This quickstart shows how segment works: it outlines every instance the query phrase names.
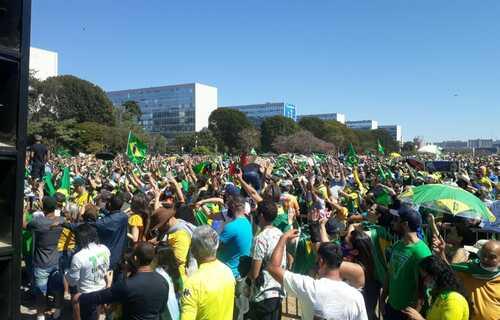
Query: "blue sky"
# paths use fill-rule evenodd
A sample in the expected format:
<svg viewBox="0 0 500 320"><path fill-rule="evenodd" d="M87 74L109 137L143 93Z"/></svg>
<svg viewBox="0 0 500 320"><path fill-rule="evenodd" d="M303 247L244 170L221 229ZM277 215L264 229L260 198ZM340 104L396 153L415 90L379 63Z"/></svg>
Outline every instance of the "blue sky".
<svg viewBox="0 0 500 320"><path fill-rule="evenodd" d="M404 139L422 136L429 141L474 138L500 138L500 0L470 0L313 0L214 0L210 1L136 0L33 0L31 45L59 52L59 74L72 74L98 84L106 90L114 90L190 82L199 82L219 87L219 105L247 104L274 101L286 101L297 105L299 114L341 112L350 120L375 119L381 124L402 124Z"/></svg>

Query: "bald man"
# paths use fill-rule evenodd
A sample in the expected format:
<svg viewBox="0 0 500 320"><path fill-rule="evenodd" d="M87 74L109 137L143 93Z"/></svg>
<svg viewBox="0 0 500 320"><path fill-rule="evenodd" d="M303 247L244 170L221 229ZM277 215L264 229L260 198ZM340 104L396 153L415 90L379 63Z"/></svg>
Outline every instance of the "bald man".
<svg viewBox="0 0 500 320"><path fill-rule="evenodd" d="M479 259L473 260L465 263L453 264L450 266L456 271L458 276L462 279L465 289L470 295L473 306L472 320L496 320L500 319L500 241L490 240L481 247L478 252Z"/></svg>

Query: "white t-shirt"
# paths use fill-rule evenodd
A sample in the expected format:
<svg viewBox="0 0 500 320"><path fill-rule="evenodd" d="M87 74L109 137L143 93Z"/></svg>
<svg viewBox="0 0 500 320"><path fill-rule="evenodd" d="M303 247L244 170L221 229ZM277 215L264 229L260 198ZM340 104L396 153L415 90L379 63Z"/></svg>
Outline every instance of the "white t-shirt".
<svg viewBox="0 0 500 320"><path fill-rule="evenodd" d="M94 292L105 288L106 284L105 279L106 272L109 270L110 253L109 249L103 244L90 243L88 247L80 250L73 256L70 269L67 275L68 281L71 286L78 286L78 292L85 293Z"/></svg>
<svg viewBox="0 0 500 320"><path fill-rule="evenodd" d="M254 238L252 258L255 260L262 261L262 269L265 269L271 258L271 256L282 234L282 233L277 227L266 227ZM262 270L264 282L262 286L258 287L254 284L252 288L252 301L259 302L263 300L272 298L283 297L281 286L266 270ZM281 267L285 269L286 267L286 255L283 256Z"/></svg>
<svg viewBox="0 0 500 320"><path fill-rule="evenodd" d="M310 277L286 271L284 275L284 288L289 294L298 298L302 313L302 320L322 319L329 320L368 320L364 300L362 295L359 291L342 281L337 281L326 278L314 279Z"/></svg>

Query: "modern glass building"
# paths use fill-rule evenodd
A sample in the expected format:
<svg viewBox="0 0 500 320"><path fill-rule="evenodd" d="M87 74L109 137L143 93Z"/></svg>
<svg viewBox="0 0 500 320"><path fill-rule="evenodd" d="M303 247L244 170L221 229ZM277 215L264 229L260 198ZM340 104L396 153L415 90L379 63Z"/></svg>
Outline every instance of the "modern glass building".
<svg viewBox="0 0 500 320"><path fill-rule="evenodd" d="M302 115L298 116L298 120L300 120L302 118L310 117L314 117L318 118L322 120L334 120L343 124L345 124L346 120L346 118L345 114L339 113L326 113L322 114L318 114Z"/></svg>
<svg viewBox="0 0 500 320"><path fill-rule="evenodd" d="M174 138L177 134L198 131L208 126L208 118L211 112L217 108L218 101L217 88L199 83L192 83L188 84L184 84L116 91L108 92L108 96L115 106L120 106L126 101L132 100L138 103L142 112L140 122L144 129L148 132L161 134L168 138Z"/></svg>
<svg viewBox="0 0 500 320"><path fill-rule="evenodd" d="M352 129L363 130L374 130L378 128L378 122L374 120L361 120L357 121L347 121L346 124L347 127Z"/></svg>
<svg viewBox="0 0 500 320"><path fill-rule="evenodd" d="M244 113L254 124L259 125L266 118L279 115L285 117L290 118L295 121L297 120L297 115L296 106L292 104L283 102L278 102L276 103L269 103L248 105L232 106L225 106L220 108L228 108L238 110Z"/></svg>
<svg viewBox="0 0 500 320"><path fill-rule="evenodd" d="M402 143L403 140L402 135L402 129L400 125L381 125L377 127L386 131L387 131L392 138L401 143Z"/></svg>

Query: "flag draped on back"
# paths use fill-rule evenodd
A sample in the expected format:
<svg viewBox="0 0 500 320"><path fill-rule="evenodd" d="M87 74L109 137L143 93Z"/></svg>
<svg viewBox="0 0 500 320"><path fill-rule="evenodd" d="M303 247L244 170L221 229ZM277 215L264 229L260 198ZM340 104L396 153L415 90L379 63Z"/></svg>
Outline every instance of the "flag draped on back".
<svg viewBox="0 0 500 320"><path fill-rule="evenodd" d="M385 150L381 143L380 144L380 140L377 140L377 148L378 152L382 155L385 155Z"/></svg>
<svg viewBox="0 0 500 320"><path fill-rule="evenodd" d="M61 179L60 186L57 190L57 192L59 192L63 194L68 198L70 194L70 172L68 167L65 167L63 170L63 174Z"/></svg>
<svg viewBox="0 0 500 320"><path fill-rule="evenodd" d="M354 166L358 164L358 156L356 153L352 144L349 144L349 148L347 158L346 163L351 166Z"/></svg>
<svg viewBox="0 0 500 320"><path fill-rule="evenodd" d="M127 155L130 161L135 164L140 164L145 160L147 152L147 145L134 135L133 135L131 131L129 133L127 147Z"/></svg>

